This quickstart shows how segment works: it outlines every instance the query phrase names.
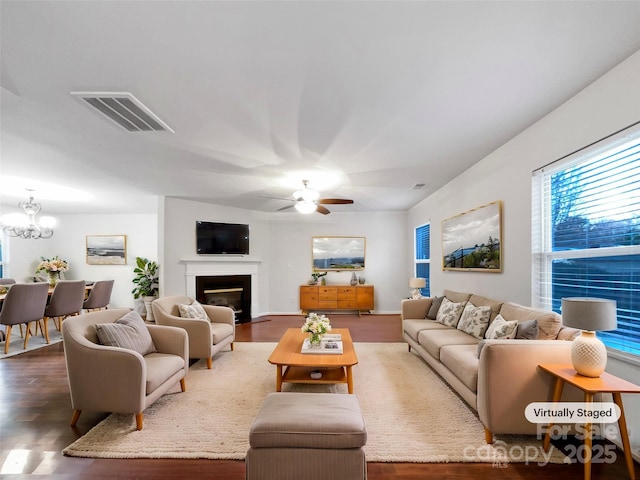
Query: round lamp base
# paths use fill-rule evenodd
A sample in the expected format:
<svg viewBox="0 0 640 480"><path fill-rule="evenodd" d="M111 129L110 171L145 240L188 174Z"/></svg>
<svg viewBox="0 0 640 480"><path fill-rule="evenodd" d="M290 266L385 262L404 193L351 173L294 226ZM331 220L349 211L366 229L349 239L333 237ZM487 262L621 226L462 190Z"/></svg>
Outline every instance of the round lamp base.
<svg viewBox="0 0 640 480"><path fill-rule="evenodd" d="M599 377L605 370L607 359L607 354L605 345L596 337L595 332L589 331L583 331L581 335L574 340L572 346L571 355L574 368L579 374L589 377Z"/></svg>

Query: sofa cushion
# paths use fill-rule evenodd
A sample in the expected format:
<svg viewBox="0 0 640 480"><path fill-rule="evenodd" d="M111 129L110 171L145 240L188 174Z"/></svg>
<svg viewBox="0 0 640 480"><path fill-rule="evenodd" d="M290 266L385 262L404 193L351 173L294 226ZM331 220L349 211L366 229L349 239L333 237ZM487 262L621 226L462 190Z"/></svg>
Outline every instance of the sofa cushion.
<svg viewBox="0 0 640 480"><path fill-rule="evenodd" d="M534 340L538 338L539 332L538 323L535 319L533 320L528 320L518 323L516 334L515 338L520 339L525 339Z"/></svg>
<svg viewBox="0 0 640 480"><path fill-rule="evenodd" d="M184 359L178 355L158 353L153 353L144 357L147 371L146 384L145 386L147 395L153 392L166 381L179 371L184 368L185 364Z"/></svg>
<svg viewBox="0 0 640 480"><path fill-rule="evenodd" d="M144 321L136 311L131 311L113 322L97 324L95 326L97 336L99 343L106 346L110 346L128 349L138 352L143 356L156 351L156 347L146 326Z"/></svg>
<svg viewBox="0 0 640 480"><path fill-rule="evenodd" d="M436 317L436 321L445 325L455 328L457 325L464 308L466 302L455 303L450 301L448 298L445 298L442 303Z"/></svg>
<svg viewBox="0 0 640 480"><path fill-rule="evenodd" d="M445 290L444 292L444 296L454 303L467 302L470 298L472 294L470 293L458 292L449 290Z"/></svg>
<svg viewBox="0 0 640 480"><path fill-rule="evenodd" d="M478 371L479 361L476 353L477 349L477 345L449 345L441 347L440 358L441 362L467 387L473 392L477 392Z"/></svg>
<svg viewBox="0 0 640 480"><path fill-rule="evenodd" d="M432 302L428 312L426 318L433 320L436 320L438 311L444 298L443 296L439 297L433 297Z"/></svg>
<svg viewBox="0 0 640 480"><path fill-rule="evenodd" d="M497 300L491 299L487 297L482 296L473 294L469 299L469 302L476 306L489 306L491 309L491 313L490 320L494 319L500 311L501 308L504 302Z"/></svg>
<svg viewBox="0 0 640 480"><path fill-rule="evenodd" d="M441 348L450 345L477 345L478 339L455 328L445 328L447 329L433 330L423 330L418 333L418 342L431 356L440 361Z"/></svg>
<svg viewBox="0 0 640 480"><path fill-rule="evenodd" d="M197 319L203 319L207 321L208 317L204 309L200 303L195 300L190 305L180 304L178 305L180 316L184 318Z"/></svg>
<svg viewBox="0 0 640 480"><path fill-rule="evenodd" d="M516 320L520 322L534 319L538 320L539 334L538 339L556 339L562 325L562 321L560 315L551 311L528 307L508 302L502 305L500 312L501 316L506 320Z"/></svg>
<svg viewBox="0 0 640 480"><path fill-rule="evenodd" d="M457 326L458 329L479 339L483 338L489 323L491 312L491 307L487 306L475 306L469 301L465 306L459 322Z"/></svg>
<svg viewBox="0 0 640 480"><path fill-rule="evenodd" d="M486 332L485 337L488 339L511 339L515 337L518 322L515 320L507 321L499 314L489 326Z"/></svg>
<svg viewBox="0 0 640 480"><path fill-rule="evenodd" d="M413 340L418 341L418 333L423 330L441 329L445 329L450 328L438 322L432 320L422 319L409 319L402 322L404 332L410 336Z"/></svg>

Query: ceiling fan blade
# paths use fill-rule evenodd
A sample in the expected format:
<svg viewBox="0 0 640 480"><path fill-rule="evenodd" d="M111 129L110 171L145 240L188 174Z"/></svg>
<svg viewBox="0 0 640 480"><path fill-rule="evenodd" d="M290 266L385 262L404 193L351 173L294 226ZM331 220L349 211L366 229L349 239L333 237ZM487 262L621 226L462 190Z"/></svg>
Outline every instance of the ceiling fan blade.
<svg viewBox="0 0 640 480"><path fill-rule="evenodd" d="M330 211L326 208L320 205L317 205L316 211L321 214L326 215L330 213Z"/></svg>
<svg viewBox="0 0 640 480"><path fill-rule="evenodd" d="M296 205L292 204L290 205L288 205L284 207L282 207L276 210L277 211L282 211L290 209L294 207Z"/></svg>
<svg viewBox="0 0 640 480"><path fill-rule="evenodd" d="M321 199L317 200L317 203L322 204L354 204L353 200L349 199L325 198L327 199Z"/></svg>
<svg viewBox="0 0 640 480"><path fill-rule="evenodd" d="M259 197L263 198L281 200L294 202L296 201L292 198L283 197L267 196L263 195L259 195Z"/></svg>

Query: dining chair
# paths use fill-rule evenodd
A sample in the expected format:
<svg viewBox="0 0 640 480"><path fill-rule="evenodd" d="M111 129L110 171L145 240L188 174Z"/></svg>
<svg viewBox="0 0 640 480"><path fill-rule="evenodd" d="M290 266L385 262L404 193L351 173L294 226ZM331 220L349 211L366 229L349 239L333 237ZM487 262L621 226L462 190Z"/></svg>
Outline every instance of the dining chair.
<svg viewBox="0 0 640 480"><path fill-rule="evenodd" d="M44 329L43 334L49 344L48 319L53 318L57 331L61 330L62 321L69 316L80 314L82 310L84 301L86 284L84 280L78 280L68 281L64 280L57 283L52 293L48 304L44 312Z"/></svg>
<svg viewBox="0 0 640 480"><path fill-rule="evenodd" d="M48 284L44 283L17 283L11 287L4 300L0 314L0 324L6 325L6 336L4 354L8 353L12 327L15 325L27 324L26 333L24 339L24 349L27 349L30 332L29 324L32 322L39 322L43 320L45 310L48 297Z"/></svg>
<svg viewBox="0 0 640 480"><path fill-rule="evenodd" d="M16 283L16 280L12 278L0 278L0 285L12 285Z"/></svg>
<svg viewBox="0 0 640 480"><path fill-rule="evenodd" d="M108 308L114 283L114 280L104 280L100 281L96 281L93 286L87 298L83 304L83 309L89 312L96 310L104 309Z"/></svg>

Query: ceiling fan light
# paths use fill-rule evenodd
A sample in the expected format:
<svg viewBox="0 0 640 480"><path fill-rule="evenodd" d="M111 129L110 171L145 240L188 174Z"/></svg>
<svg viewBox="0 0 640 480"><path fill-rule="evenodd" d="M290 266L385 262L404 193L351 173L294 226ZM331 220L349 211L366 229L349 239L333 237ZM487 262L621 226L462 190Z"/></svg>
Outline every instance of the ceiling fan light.
<svg viewBox="0 0 640 480"><path fill-rule="evenodd" d="M303 201L298 201L295 206L296 210L301 213L304 214L308 214L313 213L316 209L317 208L316 204L310 201L302 200Z"/></svg>

